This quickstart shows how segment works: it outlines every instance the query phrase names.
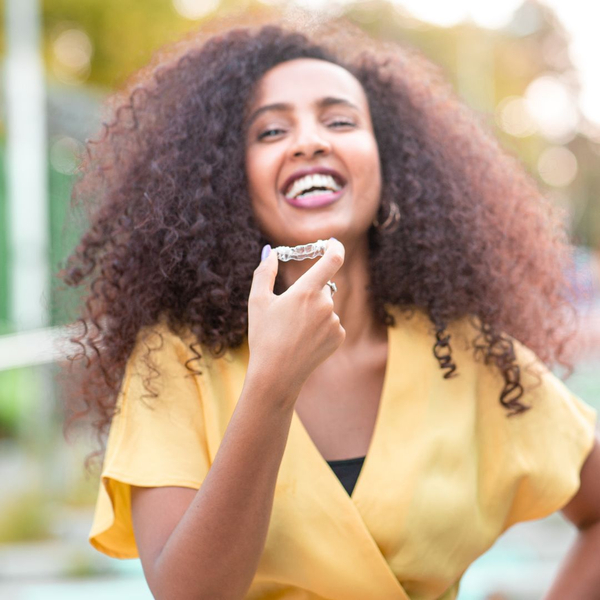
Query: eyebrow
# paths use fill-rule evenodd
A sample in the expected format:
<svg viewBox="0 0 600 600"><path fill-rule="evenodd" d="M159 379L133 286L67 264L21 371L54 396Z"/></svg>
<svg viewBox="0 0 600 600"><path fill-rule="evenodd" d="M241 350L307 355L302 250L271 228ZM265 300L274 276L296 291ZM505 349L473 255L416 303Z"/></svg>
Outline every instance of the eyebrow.
<svg viewBox="0 0 600 600"><path fill-rule="evenodd" d="M279 102L263 106L259 108L251 114L247 121L247 125L248 129L256 119L262 114L269 111L287 112L293 109L293 105ZM347 106L359 111L359 108L353 103L346 99L328 96L319 99L314 102L314 105L318 108L323 108L334 105L342 105Z"/></svg>

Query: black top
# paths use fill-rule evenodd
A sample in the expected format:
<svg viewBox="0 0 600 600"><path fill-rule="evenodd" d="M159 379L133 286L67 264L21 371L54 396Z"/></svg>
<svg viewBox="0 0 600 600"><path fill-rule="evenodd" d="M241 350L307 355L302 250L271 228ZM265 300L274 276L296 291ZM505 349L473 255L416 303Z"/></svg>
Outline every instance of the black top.
<svg viewBox="0 0 600 600"><path fill-rule="evenodd" d="M359 457L355 458L339 460L327 461L349 495L351 495L356 483L365 459L365 457Z"/></svg>

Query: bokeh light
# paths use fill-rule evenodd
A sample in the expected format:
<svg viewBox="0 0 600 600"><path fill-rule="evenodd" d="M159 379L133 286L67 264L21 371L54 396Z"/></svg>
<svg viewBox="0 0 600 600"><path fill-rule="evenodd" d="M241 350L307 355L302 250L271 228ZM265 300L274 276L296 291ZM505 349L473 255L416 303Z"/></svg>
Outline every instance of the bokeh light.
<svg viewBox="0 0 600 600"><path fill-rule="evenodd" d="M543 151L538 160L537 166L540 176L545 183L554 187L564 187L572 183L576 176L578 171L578 163L576 157L568 148L560 146L552 146Z"/></svg>
<svg viewBox="0 0 600 600"><path fill-rule="evenodd" d="M476 2L470 2L470 15L473 21L479 26L488 28L497 29L506 26L512 19L516 10L523 4L523 0L504 0L501 2L481 2L480 0Z"/></svg>
<svg viewBox="0 0 600 600"><path fill-rule="evenodd" d="M482 2L478 0L455 0L451 3L444 0L398 0L398 3L405 7L416 17L430 23L445 27L450 27L468 19L473 20L477 25L488 28L500 28L509 23L515 12L522 4L524 0L505 0L501 2Z"/></svg>
<svg viewBox="0 0 600 600"><path fill-rule="evenodd" d="M600 7L598 2L588 2L584 0L544 0L544 2L553 7L570 36L569 55L576 67L582 75L582 86L579 103L585 117L600 124L600 79L598 75L598 57L600 53L600 37L598 33L598 17L600 17Z"/></svg>
<svg viewBox="0 0 600 600"><path fill-rule="evenodd" d="M530 83L525 92L525 96L531 116L536 123L542 135L552 141L565 143L575 135L579 121L579 114L575 97L567 86L557 77L553 75L543 75Z"/></svg>
<svg viewBox="0 0 600 600"><path fill-rule="evenodd" d="M518 96L509 96L500 102L496 110L496 121L498 125L502 130L511 135L517 137L526 137L533 134L537 131L537 125L531 115L529 109L527 101L523 98Z"/></svg>
<svg viewBox="0 0 600 600"><path fill-rule="evenodd" d="M63 30L56 36L52 45L52 66L55 76L64 83L74 84L83 83L89 76L91 69L91 60L93 52L93 48L91 40L85 31L79 28L69 28Z"/></svg>
<svg viewBox="0 0 600 600"><path fill-rule="evenodd" d="M466 19L468 15L468 6L466 0L458 0L455 2L440 2L436 0L401 0L399 3L408 9L415 17L434 24L445 27L451 27Z"/></svg>
<svg viewBox="0 0 600 600"><path fill-rule="evenodd" d="M218 0L173 0L173 6L178 13L185 18L192 20L197 20L215 11L219 7L220 1Z"/></svg>
<svg viewBox="0 0 600 600"><path fill-rule="evenodd" d="M79 141L74 138L67 136L57 136L50 142L50 163L54 170L60 173L69 175L74 174L78 163L79 157L84 150L84 145Z"/></svg>
<svg viewBox="0 0 600 600"><path fill-rule="evenodd" d="M600 9L598 3L585 0L543 0L540 5L548 4L555 11L569 36L568 52L566 56L561 47L554 47L553 40L549 41L547 45L542 51L550 66L560 70L566 66L567 61L572 61L581 76L581 94L578 102L582 113L589 120L600 123L600 79L597 75L598 71L597 60L600 50L600 37L597 32L597 26ZM526 36L537 30L540 25L540 11L537 4L532 2L525 3L521 0L505 0L501 2L483 2L479 0L456 0L452 2L445 0L395 0L395 3L404 7L415 17L432 24L444 27L452 27L469 18L479 26L496 29L509 26L513 35ZM519 19L511 19L519 8Z"/></svg>

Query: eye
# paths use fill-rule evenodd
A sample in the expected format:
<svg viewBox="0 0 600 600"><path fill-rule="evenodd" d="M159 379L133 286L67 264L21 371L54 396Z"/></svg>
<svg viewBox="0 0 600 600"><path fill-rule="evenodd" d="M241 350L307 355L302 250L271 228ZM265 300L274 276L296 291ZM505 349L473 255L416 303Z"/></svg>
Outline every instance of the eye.
<svg viewBox="0 0 600 600"><path fill-rule="evenodd" d="M329 126L349 126L353 127L356 125L352 122L347 120L339 120L339 119L329 123Z"/></svg>
<svg viewBox="0 0 600 600"><path fill-rule="evenodd" d="M283 129L273 128L272 129L266 130L258 135L258 140L269 137L273 137L274 136L268 134L283 132Z"/></svg>

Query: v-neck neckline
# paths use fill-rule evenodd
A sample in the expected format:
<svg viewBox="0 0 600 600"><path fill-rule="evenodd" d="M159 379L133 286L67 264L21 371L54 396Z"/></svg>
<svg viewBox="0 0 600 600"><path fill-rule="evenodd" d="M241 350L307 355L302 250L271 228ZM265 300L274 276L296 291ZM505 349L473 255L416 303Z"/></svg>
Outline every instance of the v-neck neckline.
<svg viewBox="0 0 600 600"><path fill-rule="evenodd" d="M378 596L400 600L408 600L409 598L368 527L369 517L373 502L373 496L377 494L377 487L380 483L381 464L385 459L385 429L389 406L394 390L393 364L396 359L396 327L399 321L394 311L396 326L388 326L388 347L385 374L377 414L369 447L352 495L349 495L314 443L296 411L293 412L289 439L290 445L287 450L292 461L302 464L300 480L306 487L307 498L342 526L342 535L360 547L364 565L383 592ZM284 456L285 465L282 479L285 489L293 490L299 481L288 469L292 468Z"/></svg>
<svg viewBox="0 0 600 600"><path fill-rule="evenodd" d="M326 460L317 447L303 423L295 408L291 422L300 430L312 449L312 454L317 456L317 462L321 463L320 468L328 471L329 477L332 481L347 498L356 504L360 499L363 487L367 484L364 483L372 469L371 464L376 461L377 448L381 441L385 408L389 391L391 375L391 367L394 359L392 355L394 351L394 335L395 327L387 325L387 351L385 371L376 417L368 449L360 472L351 495L349 495ZM392 311L394 315L397 324L397 314Z"/></svg>

